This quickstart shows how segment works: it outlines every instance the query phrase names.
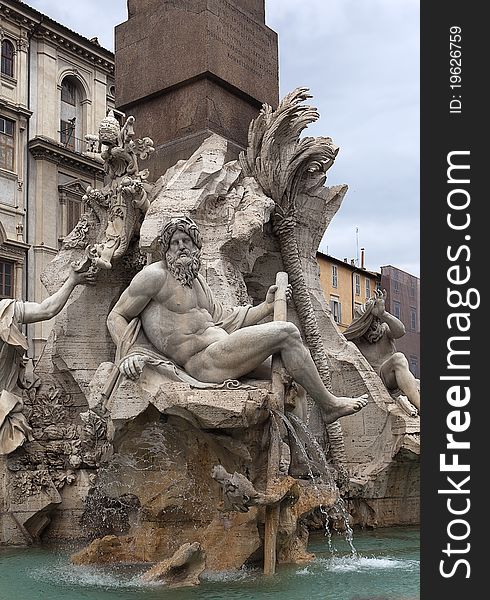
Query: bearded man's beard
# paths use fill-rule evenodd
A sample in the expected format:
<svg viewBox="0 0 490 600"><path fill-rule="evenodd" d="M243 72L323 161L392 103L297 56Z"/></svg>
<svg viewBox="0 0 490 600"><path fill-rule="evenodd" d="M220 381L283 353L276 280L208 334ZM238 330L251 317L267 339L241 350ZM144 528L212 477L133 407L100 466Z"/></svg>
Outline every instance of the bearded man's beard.
<svg viewBox="0 0 490 600"><path fill-rule="evenodd" d="M379 319L375 319L366 333L365 336L369 343L373 344L380 340L384 334L384 329L382 324Z"/></svg>
<svg viewBox="0 0 490 600"><path fill-rule="evenodd" d="M197 250L191 251L185 248L176 255L169 252L166 253L166 262L169 272L184 286L192 287L193 281L197 277L201 264L201 251Z"/></svg>

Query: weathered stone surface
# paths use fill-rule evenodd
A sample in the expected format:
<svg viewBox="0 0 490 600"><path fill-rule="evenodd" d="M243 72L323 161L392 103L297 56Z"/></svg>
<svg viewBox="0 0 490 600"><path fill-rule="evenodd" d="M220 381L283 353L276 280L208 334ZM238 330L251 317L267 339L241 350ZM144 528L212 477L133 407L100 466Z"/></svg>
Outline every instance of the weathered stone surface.
<svg viewBox="0 0 490 600"><path fill-rule="evenodd" d="M181 509L163 518L168 520L162 528L162 515L155 520L139 526L133 535L119 536L109 536L96 540L72 557L74 564L102 564L124 562L154 562L160 560L162 556L177 552L183 539L188 538L194 534L206 556L206 569L212 571L236 570L249 560L260 560L262 542L259 525L263 518L263 511L256 507L251 507L247 513L218 513L207 526L201 529L191 526ZM305 482L296 482L291 478L286 478L274 487L273 499L284 498L295 485L297 491L284 502L281 508L281 525L278 541L278 560L283 563L303 563L313 559L314 555L306 551L308 540L308 531L301 519L319 505L331 506L336 501L336 492L325 486L313 486ZM170 563L165 560L161 566L157 565L154 572L157 579L158 573L163 572Z"/></svg>
<svg viewBox="0 0 490 600"><path fill-rule="evenodd" d="M157 9L161 4L161 0L128 0L128 18L132 18L133 16L153 10ZM236 3L241 10L249 12L253 17L263 22L265 18L265 0L237 0ZM195 6L200 6L196 1ZM190 7L191 2L188 2Z"/></svg>
<svg viewBox="0 0 490 600"><path fill-rule="evenodd" d="M194 389L189 384L172 382L162 383L150 367L145 367L138 383L124 378L106 405L113 423L121 423L139 416L152 404L161 414L181 416L202 429L242 429L254 426L265 421L269 415L267 407L270 383L265 388L253 389L246 385L242 388L228 389ZM92 383L92 406L96 407L100 402L100 393L95 392L96 386L102 383L107 366L103 364L101 375L97 374Z"/></svg>
<svg viewBox="0 0 490 600"><path fill-rule="evenodd" d="M186 0L177 3L172 0L164 0L157 3L148 3L146 11L131 11L130 19L116 28L116 73L117 101L120 106L126 106L194 78L210 74L235 88L241 95L253 98L259 106L264 102L276 105L278 98L277 35L257 19L243 11L242 0ZM135 53L143 64L136 66L134 62ZM176 52L176 48L186 46L186 53ZM154 39L159 39L163 42L155 46Z"/></svg>
<svg viewBox="0 0 490 600"><path fill-rule="evenodd" d="M161 174L178 159L187 159L210 133L218 133L232 142L230 158L235 158L247 143L248 123L255 117L263 102L278 105L278 58L277 35L265 25L264 0L163 0L158 2L146 0L142 2L132 2L128 4L129 20L116 27L116 85L118 106L127 112L129 107L139 122L151 124L150 136L155 142L156 151L150 163L152 177ZM154 39L161 41L155 46Z"/></svg>
<svg viewBox="0 0 490 600"><path fill-rule="evenodd" d="M338 498L338 490L330 485L320 483L313 485L309 482L297 481L296 495L281 505L280 520L280 525L277 545L278 563L299 563L310 562L315 556L307 551L308 539L308 529L305 523L305 517L321 505L325 509L334 505Z"/></svg>
<svg viewBox="0 0 490 600"><path fill-rule="evenodd" d="M277 554L278 563L283 564L298 564L309 563L315 559L315 555L307 551L309 536L308 528L305 523L298 522L294 533L283 537L279 536Z"/></svg>
<svg viewBox="0 0 490 600"><path fill-rule="evenodd" d="M142 557L138 554L138 549L134 544L133 538L120 538L114 535L109 535L99 539L95 540L86 548L72 555L71 560L75 565L106 564L131 563L142 562Z"/></svg>
<svg viewBox="0 0 490 600"><path fill-rule="evenodd" d="M0 471L2 475L0 479L0 543L8 545L28 545L39 540L43 531L49 524L51 520L50 514L53 508L62 501L59 493L47 471L43 470L24 472L11 472L7 466L7 459L2 458L0 464Z"/></svg>
<svg viewBox="0 0 490 600"><path fill-rule="evenodd" d="M203 533L202 544L206 551L206 568L211 571L225 571L238 569L262 546L257 524L258 509L254 507L245 513L231 513L224 516L219 516L214 519Z"/></svg>
<svg viewBox="0 0 490 600"><path fill-rule="evenodd" d="M201 582L199 578L205 567L205 553L198 542L184 544L176 551L172 557L154 565L150 570L144 573L141 577L143 581L154 582L164 582L169 588L188 587L197 585Z"/></svg>
<svg viewBox="0 0 490 600"><path fill-rule="evenodd" d="M377 526L408 525L417 523L419 519L420 503L419 499L420 489L420 440L418 430L418 419L413 418L415 433L407 433L407 427L401 427L398 434L384 431L377 442L378 453L369 466L360 463L353 472L349 494L349 502L354 524ZM385 443L384 452L380 452L383 439ZM400 417L399 424L404 423Z"/></svg>

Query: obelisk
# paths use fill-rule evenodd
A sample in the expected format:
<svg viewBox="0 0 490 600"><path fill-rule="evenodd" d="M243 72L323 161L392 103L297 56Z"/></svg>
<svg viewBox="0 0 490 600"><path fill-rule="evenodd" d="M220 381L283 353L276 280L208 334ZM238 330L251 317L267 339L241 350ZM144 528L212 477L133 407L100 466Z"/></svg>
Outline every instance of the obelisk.
<svg viewBox="0 0 490 600"><path fill-rule="evenodd" d="M278 102L278 51L277 34L265 25L265 0L128 0L128 20L116 27L116 99L118 108L136 117L136 123L154 140L156 151L151 160L151 176L155 178L180 159L187 159L211 133L218 133L229 141L230 158L234 158L247 144L248 124L257 114L264 102L276 106Z"/></svg>

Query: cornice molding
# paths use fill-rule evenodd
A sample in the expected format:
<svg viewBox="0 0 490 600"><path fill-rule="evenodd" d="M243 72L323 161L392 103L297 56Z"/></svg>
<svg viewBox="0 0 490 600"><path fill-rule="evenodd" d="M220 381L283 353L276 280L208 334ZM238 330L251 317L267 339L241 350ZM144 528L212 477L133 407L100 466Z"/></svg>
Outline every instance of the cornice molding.
<svg viewBox="0 0 490 600"><path fill-rule="evenodd" d="M0 16L13 22L18 26L28 31L37 39L48 39L58 46L92 63L99 68L114 75L114 54L101 46L98 46L86 38L55 21L22 2L0 2Z"/></svg>
<svg viewBox="0 0 490 600"><path fill-rule="evenodd" d="M54 163L63 165L77 170L96 175L101 175L104 173L103 166L97 161L85 155L72 151L64 146L48 138L38 136L29 141L28 146L30 152L35 160L46 160Z"/></svg>
<svg viewBox="0 0 490 600"><path fill-rule="evenodd" d="M13 103L8 100L0 99L0 109L8 110L12 112L25 117L26 118L30 118L34 112L25 107L18 104Z"/></svg>

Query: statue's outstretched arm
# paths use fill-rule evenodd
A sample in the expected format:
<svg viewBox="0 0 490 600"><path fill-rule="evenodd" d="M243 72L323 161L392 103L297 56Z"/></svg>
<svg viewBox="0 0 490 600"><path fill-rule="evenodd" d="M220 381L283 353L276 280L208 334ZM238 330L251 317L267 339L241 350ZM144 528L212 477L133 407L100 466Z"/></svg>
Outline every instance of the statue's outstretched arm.
<svg viewBox="0 0 490 600"><path fill-rule="evenodd" d="M67 279L58 291L44 300L40 303L32 302L24 302L24 308L22 322L27 323L32 323L47 320L57 315L65 305L71 293L76 286L80 284L89 284L94 283L94 274L89 272L76 272L72 269Z"/></svg>

